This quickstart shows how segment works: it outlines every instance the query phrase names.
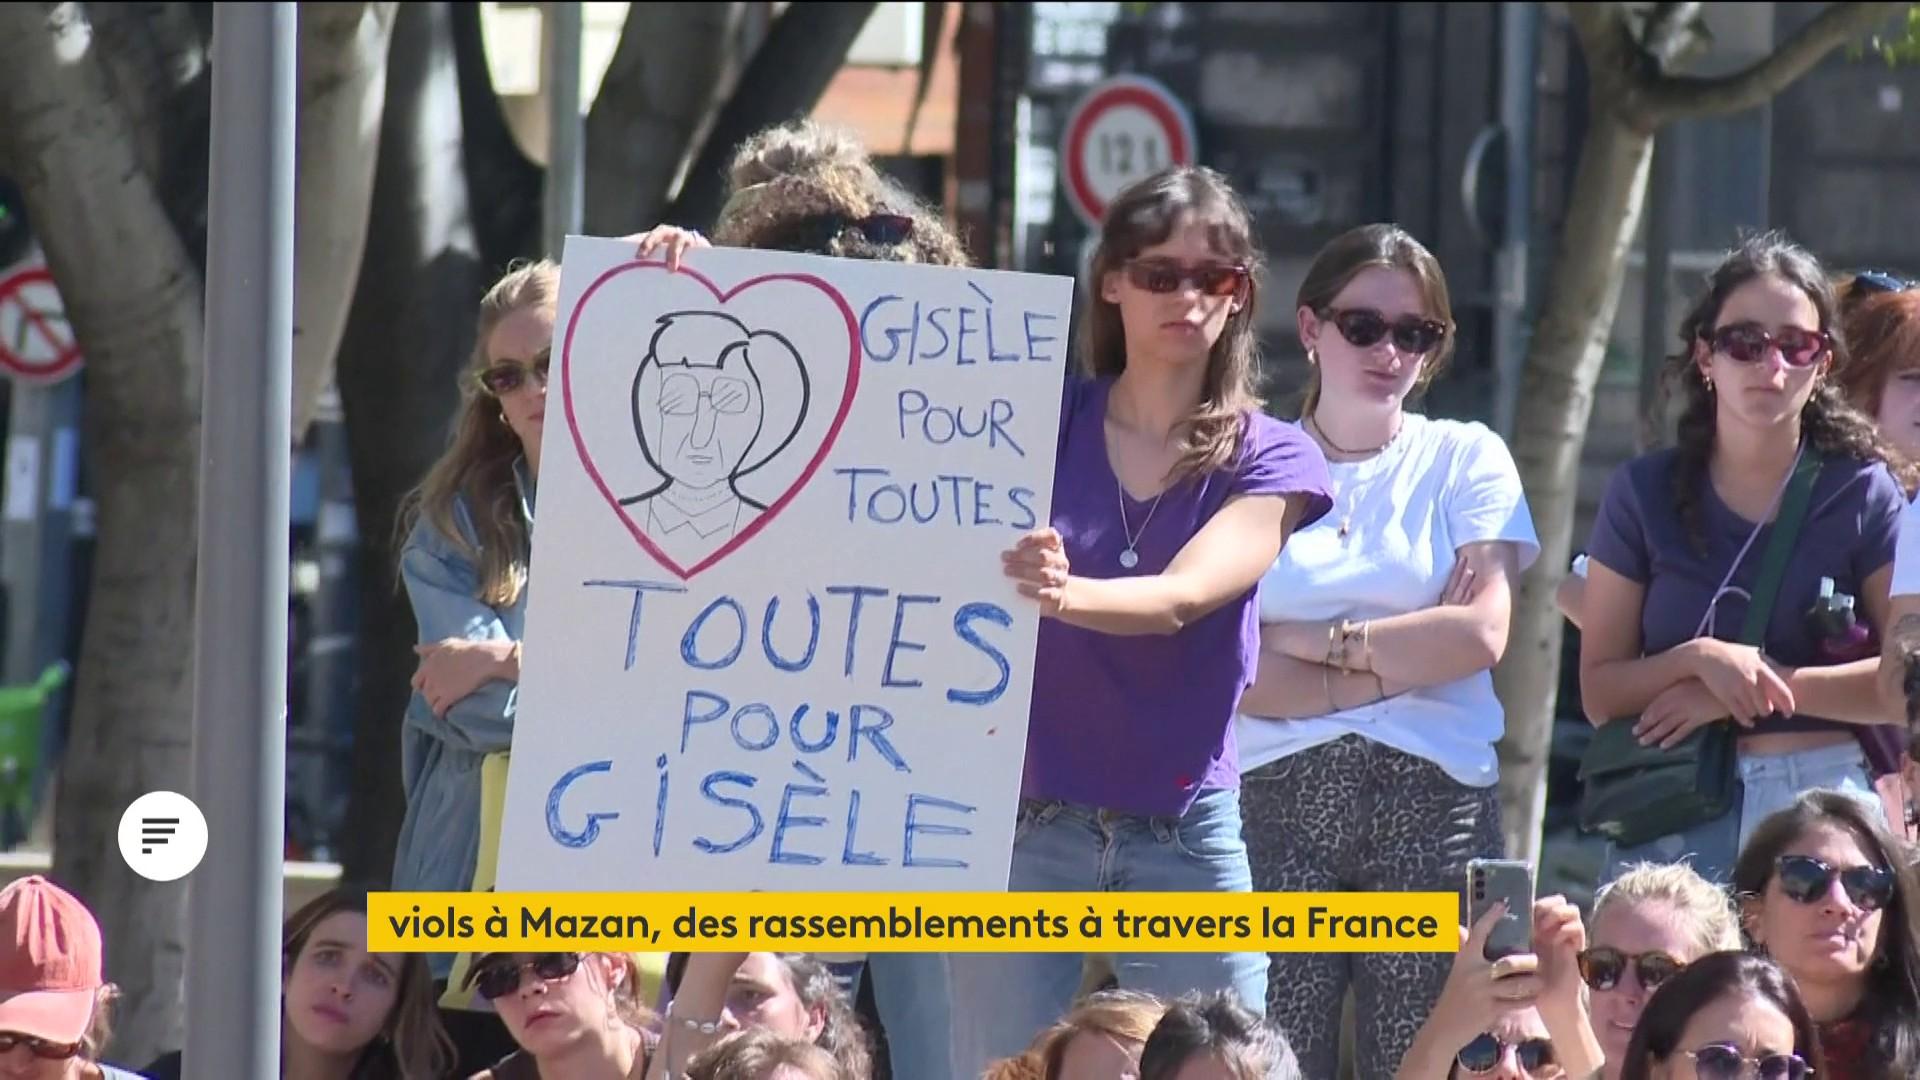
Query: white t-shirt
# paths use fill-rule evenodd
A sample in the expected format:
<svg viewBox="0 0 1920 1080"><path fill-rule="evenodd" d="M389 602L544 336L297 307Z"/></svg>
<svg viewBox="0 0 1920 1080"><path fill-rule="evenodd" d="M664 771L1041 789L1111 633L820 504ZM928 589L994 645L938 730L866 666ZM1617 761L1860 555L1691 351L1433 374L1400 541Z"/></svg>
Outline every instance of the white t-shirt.
<svg viewBox="0 0 1920 1080"><path fill-rule="evenodd" d="M1891 596L1914 595L1920 594L1920 498L1915 498L1901 514L1895 552L1894 568L1890 589Z"/></svg>
<svg viewBox="0 0 1920 1080"><path fill-rule="evenodd" d="M1294 534L1259 586L1262 622L1381 618L1434 606L1447 583L1460 546L1483 541L1514 542L1522 571L1538 557L1538 542L1516 466L1505 443L1484 424L1406 415L1399 437L1380 455L1358 463L1329 462L1334 494L1334 509L1314 524ZM1496 744L1505 725L1490 671L1483 670L1452 683L1420 689L1377 703L1321 717L1290 720L1237 717L1236 734L1243 773L1349 734L1359 734L1434 763L1463 785L1485 788L1497 780Z"/></svg>

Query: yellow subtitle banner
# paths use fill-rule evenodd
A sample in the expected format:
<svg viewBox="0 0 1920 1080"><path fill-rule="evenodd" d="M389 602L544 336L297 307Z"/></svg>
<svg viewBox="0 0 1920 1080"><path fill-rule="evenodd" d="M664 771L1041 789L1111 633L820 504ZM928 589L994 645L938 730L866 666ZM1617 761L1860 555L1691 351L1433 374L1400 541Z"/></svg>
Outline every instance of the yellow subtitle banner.
<svg viewBox="0 0 1920 1080"><path fill-rule="evenodd" d="M1456 952L1460 895L1451 893L447 893L389 892L369 896L369 949L380 952L598 951L1043 952Z"/></svg>

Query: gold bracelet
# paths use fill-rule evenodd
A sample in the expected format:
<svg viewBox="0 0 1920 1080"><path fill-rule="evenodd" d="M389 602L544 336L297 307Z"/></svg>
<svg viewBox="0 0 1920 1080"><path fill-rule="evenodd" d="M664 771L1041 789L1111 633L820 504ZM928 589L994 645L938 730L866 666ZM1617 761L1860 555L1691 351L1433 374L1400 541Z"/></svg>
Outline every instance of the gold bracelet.
<svg viewBox="0 0 1920 1080"><path fill-rule="evenodd" d="M1325 662L1325 666L1330 668L1336 665L1336 649L1339 639L1339 629L1337 624L1330 622L1328 628L1328 643Z"/></svg>
<svg viewBox="0 0 1920 1080"><path fill-rule="evenodd" d="M1387 699L1388 695L1384 687L1384 683L1380 676L1374 672L1369 672L1372 676L1375 682L1379 697L1379 700L1383 701Z"/></svg>
<svg viewBox="0 0 1920 1080"><path fill-rule="evenodd" d="M1330 666L1323 666L1323 684L1328 700L1329 706L1328 713L1331 714L1340 711L1334 696L1332 677L1333 671Z"/></svg>
<svg viewBox="0 0 1920 1080"><path fill-rule="evenodd" d="M1352 671L1349 661L1351 640L1354 634L1354 624L1349 620L1344 619L1339 623L1340 647L1340 670L1344 675Z"/></svg>
<svg viewBox="0 0 1920 1080"><path fill-rule="evenodd" d="M1363 665L1371 671L1373 667L1373 658L1370 641L1370 629L1371 619L1361 622L1362 658Z"/></svg>

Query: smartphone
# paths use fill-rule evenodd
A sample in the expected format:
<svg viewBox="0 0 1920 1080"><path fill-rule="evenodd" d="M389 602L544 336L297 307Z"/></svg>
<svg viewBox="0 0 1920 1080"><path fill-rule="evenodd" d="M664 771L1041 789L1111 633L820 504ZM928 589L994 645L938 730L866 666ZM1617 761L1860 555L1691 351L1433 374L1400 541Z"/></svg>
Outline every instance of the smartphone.
<svg viewBox="0 0 1920 1080"><path fill-rule="evenodd" d="M1467 864L1470 926L1477 925L1484 914L1497 903L1504 902L1507 910L1486 940L1484 954L1488 960L1532 951L1532 909L1534 901L1534 875L1532 866L1527 862L1499 859L1474 859Z"/></svg>

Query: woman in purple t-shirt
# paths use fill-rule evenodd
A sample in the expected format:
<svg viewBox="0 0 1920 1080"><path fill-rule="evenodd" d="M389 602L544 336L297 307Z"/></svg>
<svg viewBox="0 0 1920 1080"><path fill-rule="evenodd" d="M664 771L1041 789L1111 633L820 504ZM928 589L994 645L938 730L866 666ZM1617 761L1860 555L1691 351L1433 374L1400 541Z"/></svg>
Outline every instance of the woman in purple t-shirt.
<svg viewBox="0 0 1920 1080"><path fill-rule="evenodd" d="M1016 891L1249 891L1252 885L1240 825L1232 719L1258 656L1256 585L1291 530L1318 519L1330 506L1326 460L1298 430L1264 415L1254 389L1259 258L1248 213L1220 176L1206 169L1181 168L1142 180L1114 200L1091 265L1082 364L1092 378L1071 380L1063 404L1051 525L1026 536L1006 556L1007 572L1042 606L1026 764L1009 884ZM955 954L956 1075L977 1077L989 1061L1016 1053L1068 1008L1080 981L1080 956ZM1260 953L1120 953L1113 964L1122 986L1165 994L1231 988L1250 1009L1263 1009L1266 960Z"/></svg>
<svg viewBox="0 0 1920 1080"><path fill-rule="evenodd" d="M1684 349L1672 360L1685 402L1675 446L1641 456L1616 470L1598 511L1590 543L1580 667L1582 700L1593 723L1634 723L1645 745L1670 745L1708 724L1737 723L1742 800L1720 819L1609 854L1604 881L1632 861L1691 861L1703 875L1724 883L1740 846L1755 824L1808 788L1838 788L1880 809L1855 727L1897 721L1878 700L1875 659L1841 660L1829 654L1813 612L1824 590L1854 598L1859 617L1877 631L1886 627L1897 522L1906 499L1870 421L1847 404L1832 372L1846 363L1829 277L1809 253L1774 233L1742 242L1710 276L1708 290L1680 325ZM1781 496L1802 453L1821 457L1805 517L1759 647L1737 643Z"/></svg>

